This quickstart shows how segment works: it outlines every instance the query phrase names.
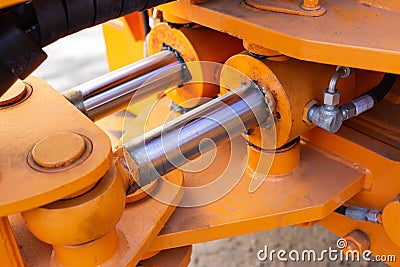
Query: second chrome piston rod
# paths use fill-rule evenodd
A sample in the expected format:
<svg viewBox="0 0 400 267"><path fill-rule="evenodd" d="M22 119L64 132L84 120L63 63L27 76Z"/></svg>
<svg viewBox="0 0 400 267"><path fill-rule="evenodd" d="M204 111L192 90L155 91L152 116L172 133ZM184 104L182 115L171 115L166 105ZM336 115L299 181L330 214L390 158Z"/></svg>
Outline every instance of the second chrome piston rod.
<svg viewBox="0 0 400 267"><path fill-rule="evenodd" d="M270 115L270 110L262 93L256 85L251 83L241 85L241 86L188 112L177 118L170 121L165 124L127 142L124 145L129 166L136 179L139 186L143 186L163 175L183 165L189 161L212 149L216 145L220 144L237 136L252 127L266 122ZM213 141L202 143L204 140ZM200 152L200 142L202 144Z"/></svg>
<svg viewBox="0 0 400 267"><path fill-rule="evenodd" d="M178 54L174 51L165 50L151 56L122 68L106 74L69 90L63 94L72 104L94 121L102 118L118 111L128 106L133 96L135 97L135 101L139 101L153 94L182 84L191 79L190 75L185 64Z"/></svg>

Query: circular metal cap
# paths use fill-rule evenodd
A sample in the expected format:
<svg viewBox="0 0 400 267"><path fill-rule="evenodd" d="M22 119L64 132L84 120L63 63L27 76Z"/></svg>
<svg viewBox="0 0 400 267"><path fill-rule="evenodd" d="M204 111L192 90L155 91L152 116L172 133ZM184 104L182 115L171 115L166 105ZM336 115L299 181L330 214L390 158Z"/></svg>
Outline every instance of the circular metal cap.
<svg viewBox="0 0 400 267"><path fill-rule="evenodd" d="M73 133L63 132L45 137L36 144L32 151L32 157L35 162L42 167L53 168L65 166L70 164L82 156L86 148L85 141L80 135Z"/></svg>
<svg viewBox="0 0 400 267"><path fill-rule="evenodd" d="M23 99L27 93L27 89L25 83L18 81L5 93L0 98L0 107L5 106L11 105Z"/></svg>

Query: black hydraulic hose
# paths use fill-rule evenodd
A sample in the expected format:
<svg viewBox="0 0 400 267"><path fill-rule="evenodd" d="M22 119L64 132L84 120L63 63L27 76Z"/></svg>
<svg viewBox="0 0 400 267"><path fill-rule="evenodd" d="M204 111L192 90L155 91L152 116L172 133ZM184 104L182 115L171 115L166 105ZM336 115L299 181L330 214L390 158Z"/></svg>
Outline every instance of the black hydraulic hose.
<svg viewBox="0 0 400 267"><path fill-rule="evenodd" d="M146 36L150 31L150 29L149 16L147 11L143 11L141 12L143 23L144 21L144 30Z"/></svg>
<svg viewBox="0 0 400 267"><path fill-rule="evenodd" d="M46 55L38 44L22 30L5 15L0 10L0 96L4 94L7 90L18 78L22 79L26 78L29 74L45 60Z"/></svg>
<svg viewBox="0 0 400 267"><path fill-rule="evenodd" d="M47 56L41 48L63 37L79 31L134 12L139 12L174 0L32 0L24 3L0 10L0 96L18 79L24 79L33 71L45 60Z"/></svg>
<svg viewBox="0 0 400 267"><path fill-rule="evenodd" d="M379 84L361 96L343 105L341 109L343 115L343 119L346 120L356 116L370 109L382 100L392 88L396 80L398 75L392 74L385 74L383 78Z"/></svg>
<svg viewBox="0 0 400 267"><path fill-rule="evenodd" d="M34 35L32 32L39 36L40 44L42 47L51 43L62 37L76 32L128 14L134 12L143 11L156 6L173 1L174 0L33 0L26 3L17 5L13 7L3 10L4 13L8 13L10 17L16 18L15 22L25 31L29 31L30 35Z"/></svg>
<svg viewBox="0 0 400 267"><path fill-rule="evenodd" d="M345 206L340 206L335 210L334 211L334 212L344 215L345 215L345 214L347 207Z"/></svg>
<svg viewBox="0 0 400 267"><path fill-rule="evenodd" d="M375 87L367 92L366 95L368 95L372 97L374 101L375 105L376 104L382 100L390 90L393 86L396 80L397 76L398 75L392 74L385 74L381 82Z"/></svg>

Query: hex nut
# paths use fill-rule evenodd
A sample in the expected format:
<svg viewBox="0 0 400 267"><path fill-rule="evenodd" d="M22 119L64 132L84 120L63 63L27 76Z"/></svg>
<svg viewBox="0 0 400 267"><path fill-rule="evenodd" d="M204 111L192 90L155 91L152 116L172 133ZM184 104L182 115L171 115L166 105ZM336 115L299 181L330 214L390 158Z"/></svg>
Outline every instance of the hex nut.
<svg viewBox="0 0 400 267"><path fill-rule="evenodd" d="M356 109L355 105L350 102L344 104L341 108L344 118L344 119L348 119L356 116Z"/></svg>
<svg viewBox="0 0 400 267"><path fill-rule="evenodd" d="M369 210L366 215L367 220L374 223L378 224L379 222L379 216L381 213L381 211L377 210Z"/></svg>
<svg viewBox="0 0 400 267"><path fill-rule="evenodd" d="M342 250L346 251L345 252L349 250L357 250L360 254L364 251L370 248L370 241L367 235L363 232L359 230L354 230L347 234L344 238L347 242L348 246Z"/></svg>
<svg viewBox="0 0 400 267"><path fill-rule="evenodd" d="M328 91L326 88L324 91L324 104L326 105L330 105L335 106L339 104L340 100L340 93L337 89L337 91L333 93L328 92Z"/></svg>

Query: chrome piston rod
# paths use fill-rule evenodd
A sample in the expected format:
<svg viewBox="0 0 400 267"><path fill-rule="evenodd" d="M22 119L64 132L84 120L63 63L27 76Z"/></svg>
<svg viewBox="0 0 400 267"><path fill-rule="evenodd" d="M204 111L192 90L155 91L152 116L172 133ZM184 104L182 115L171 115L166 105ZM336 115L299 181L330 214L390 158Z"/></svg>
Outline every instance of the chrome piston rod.
<svg viewBox="0 0 400 267"><path fill-rule="evenodd" d="M124 145L125 149L129 154L128 162L132 172L134 172L140 186L143 186L163 175L183 165L189 161L201 155L201 152L205 152L211 150L214 146L237 136L253 126L266 122L270 114L269 108L265 101L264 96L255 84L250 83L242 85L236 89L227 93L200 106L167 123L125 143ZM210 139L214 142L201 142L208 139Z"/></svg>
<svg viewBox="0 0 400 267"><path fill-rule="evenodd" d="M187 82L191 77L185 65L173 51L165 50L137 62L99 77L69 90L64 93L65 97L80 110L90 118L95 121L118 111L126 107L130 102L133 96L135 96L135 101L139 101L153 94Z"/></svg>

